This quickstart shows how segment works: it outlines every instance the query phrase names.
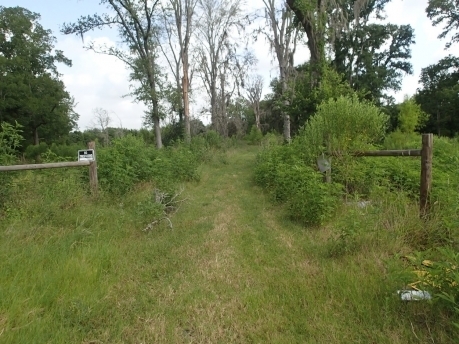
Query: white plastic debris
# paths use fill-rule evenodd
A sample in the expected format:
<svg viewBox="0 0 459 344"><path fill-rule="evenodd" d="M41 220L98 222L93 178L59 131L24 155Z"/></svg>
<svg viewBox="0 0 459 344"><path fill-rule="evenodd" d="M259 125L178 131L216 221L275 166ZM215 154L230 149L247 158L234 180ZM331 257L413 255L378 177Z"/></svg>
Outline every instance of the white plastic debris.
<svg viewBox="0 0 459 344"><path fill-rule="evenodd" d="M398 290L397 292L400 296L401 300L406 301L412 301L427 300L431 300L432 298L429 292L425 291L417 290Z"/></svg>

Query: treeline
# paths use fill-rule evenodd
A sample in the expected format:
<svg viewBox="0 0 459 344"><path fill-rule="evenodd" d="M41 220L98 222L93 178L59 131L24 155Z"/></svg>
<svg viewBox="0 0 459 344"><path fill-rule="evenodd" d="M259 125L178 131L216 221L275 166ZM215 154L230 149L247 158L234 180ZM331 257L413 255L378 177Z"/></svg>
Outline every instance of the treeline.
<svg viewBox="0 0 459 344"><path fill-rule="evenodd" d="M148 109L144 115L145 127L153 129L152 133L140 130L147 142L154 142L158 148L179 140L190 142L191 135L204 131L202 123L191 117L189 104L199 89L206 93L208 103L198 112L211 114L210 128L224 137L245 135L255 125L260 131L281 133L288 142L316 111L320 104L330 99L355 94L361 100L370 101L391 117L389 131L398 128L400 111L422 111L422 120L415 129L422 132L434 132L439 135L455 136L459 130L458 107L459 59L451 55L422 70L419 89L400 105L389 95L401 90L403 75L412 74L411 48L415 41L415 34L411 25L395 25L386 20L385 9L390 0L340 0L317 3L309 0L264 0L256 10L250 10L235 0L166 0L157 2L116 0L107 4L106 13L83 17L73 23L64 23L61 32L80 36L97 28L112 25L118 29L123 46L105 50L90 43L87 48L117 57L131 70L130 79L133 99L145 104ZM40 25L40 15L20 7L0 7L0 122L22 125L23 146L46 144L72 144L96 137L96 129L87 130L86 134L75 132L79 115L74 111L75 101L66 89L56 67L57 63L72 64L62 51L54 49L56 39L51 32ZM454 23L457 6L445 0L427 2L426 14L435 25L445 25L441 37L452 37L448 46L457 42L458 38ZM267 40L266 53L272 52L279 76L270 81L270 92L262 99L265 79L256 73L257 62L250 47L248 37ZM309 48L310 60L300 65L295 64L296 49L301 43ZM98 139L106 143L125 130L99 126L104 135ZM191 64L190 51L197 55ZM139 42L135 37L145 37ZM169 125L163 126L167 117Z"/></svg>

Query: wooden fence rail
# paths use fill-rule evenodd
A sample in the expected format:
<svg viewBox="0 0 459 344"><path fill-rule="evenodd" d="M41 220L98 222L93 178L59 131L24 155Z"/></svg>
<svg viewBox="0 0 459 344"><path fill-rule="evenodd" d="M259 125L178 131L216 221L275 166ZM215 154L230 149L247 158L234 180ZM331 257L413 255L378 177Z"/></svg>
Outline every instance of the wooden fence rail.
<svg viewBox="0 0 459 344"><path fill-rule="evenodd" d="M91 192L94 194L97 194L98 188L97 163L94 159L94 161L82 161L64 162L54 163L34 164L14 165L4 166L0 166L0 172L5 171L10 171L33 170L42 169L63 168L78 167L85 166L89 166L89 175ZM88 145L88 149L95 149L95 143L91 141Z"/></svg>
<svg viewBox="0 0 459 344"><path fill-rule="evenodd" d="M412 157L421 156L420 188L420 217L425 218L429 215L430 207L430 195L432 184L432 171L433 149L433 134L422 134L422 149L392 150L371 151L357 152L350 153L352 156L359 157ZM331 182L331 170L327 171L326 180ZM339 153L334 153L330 156L339 156Z"/></svg>
<svg viewBox="0 0 459 344"><path fill-rule="evenodd" d="M0 166L0 171L11 171L30 170L43 169L60 168L73 167L88 166L90 165L90 161L77 161L73 162L66 162L54 163L36 164L14 165L4 166Z"/></svg>

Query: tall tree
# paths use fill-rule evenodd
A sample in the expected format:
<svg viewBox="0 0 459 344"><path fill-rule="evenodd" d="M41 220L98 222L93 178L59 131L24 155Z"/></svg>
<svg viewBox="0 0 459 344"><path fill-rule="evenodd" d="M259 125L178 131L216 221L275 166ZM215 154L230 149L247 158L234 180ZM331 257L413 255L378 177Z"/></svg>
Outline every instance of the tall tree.
<svg viewBox="0 0 459 344"><path fill-rule="evenodd" d="M290 142L291 138L290 116L286 109L289 104L287 93L290 81L292 78L294 70L294 56L296 49L298 34L297 26L293 23L293 12L284 4L280 4L273 0L263 0L265 7L265 17L270 31L263 31L270 44L270 47L274 52L277 59L279 70L279 81L281 85L281 92L283 99L283 107L282 116L284 123L283 134L285 142Z"/></svg>
<svg viewBox="0 0 459 344"><path fill-rule="evenodd" d="M261 129L260 118L261 116L260 103L263 90L263 78L260 74L249 78L246 88L247 99L248 99L253 109L255 117L255 124L258 129Z"/></svg>
<svg viewBox="0 0 459 344"><path fill-rule="evenodd" d="M295 14L297 20L303 28L308 40L307 44L310 53L311 79L312 86L316 86L320 80L321 72L325 63L327 43L332 43L337 33L347 27L348 21L346 7L348 4L348 0L285 0L290 8ZM361 9L366 6L369 0L355 0L352 4L354 13L360 13Z"/></svg>
<svg viewBox="0 0 459 344"><path fill-rule="evenodd" d="M340 31L334 41L334 66L338 72L344 74L352 87L361 93L366 93L366 98L381 103L383 99L390 99L385 92L389 90L400 90L403 73L412 74L412 66L409 60L411 56L411 46L414 42L414 31L409 25L396 25L388 23L378 23L377 20L385 19L383 15L384 7L390 0L371 0L357 12L355 4L357 0L347 0L347 6L343 6L348 20L348 27Z"/></svg>
<svg viewBox="0 0 459 344"><path fill-rule="evenodd" d="M194 18L196 11L198 0L166 0L167 7L163 11L168 43L173 60L170 58L168 53L163 50L166 58L176 81L177 92L181 93L181 99L178 111L181 119L182 113L185 120L185 140L189 143L191 138L190 125L190 117L189 96L191 83L190 58L190 50L192 33L194 26ZM174 44L174 38L177 44L177 48Z"/></svg>
<svg viewBox="0 0 459 344"><path fill-rule="evenodd" d="M70 66L72 62L65 57L61 51L54 49L55 38L49 30L45 30L39 22L40 15L20 7L8 8L0 6L0 120L12 123L16 121L24 127L24 136L30 142L38 145L40 137L50 140L56 140L68 134L71 129L76 126L78 116L73 110L74 102L60 79L55 63L61 62Z"/></svg>
<svg viewBox="0 0 459 344"><path fill-rule="evenodd" d="M423 86L418 90L415 98L417 103L421 105L422 110L426 112L429 116L425 129L427 131L433 131L440 135L455 136L459 131L459 58L449 55L441 60L437 63L422 69L419 83Z"/></svg>
<svg viewBox="0 0 459 344"><path fill-rule="evenodd" d="M109 131L108 131L110 123L112 122L112 119L108 111L105 109L99 107L94 109L93 110L93 115L94 117L92 121L92 127L100 130L103 138L104 145L108 145L109 143Z"/></svg>
<svg viewBox="0 0 459 344"><path fill-rule="evenodd" d="M148 102L155 132L157 148L162 148L162 144L160 122L161 118L159 108L158 85L158 67L157 60L158 44L157 37L158 25L156 13L159 8L159 0L152 1L148 0L101 0L101 4L106 5L113 13L80 17L76 23L64 24L61 31L65 34L75 34L83 37L83 34L102 27L115 25L118 29L122 42L128 50L122 50L115 47L97 47L90 43L88 47L94 51L114 56L120 59L132 69L131 78L141 83L138 93L138 99ZM145 88L145 82L148 88Z"/></svg>
<svg viewBox="0 0 459 344"><path fill-rule="evenodd" d="M427 5L426 11L428 18L432 20L434 26L441 24L444 25L442 33L438 36L441 40L449 35L451 36L451 40L445 44L448 49L453 43L459 42L459 0L429 0Z"/></svg>
<svg viewBox="0 0 459 344"><path fill-rule="evenodd" d="M224 87L227 82L227 75L231 70L242 71L241 65L237 56L238 45L235 37L231 36L244 28L244 17L241 6L243 4L237 0L199 0L200 16L199 23L197 23L197 38L199 42L198 51L198 57L200 64L199 73L205 87L207 93L210 99L210 104L211 122L214 129L224 135L227 133L226 123L227 121L225 110L226 102L226 94Z"/></svg>

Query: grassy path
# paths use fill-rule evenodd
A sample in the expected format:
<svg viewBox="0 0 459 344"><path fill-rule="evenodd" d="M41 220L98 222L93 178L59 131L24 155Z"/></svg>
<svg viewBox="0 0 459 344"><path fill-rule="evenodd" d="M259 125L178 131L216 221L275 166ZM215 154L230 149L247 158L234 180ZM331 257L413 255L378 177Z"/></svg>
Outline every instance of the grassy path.
<svg viewBox="0 0 459 344"><path fill-rule="evenodd" d="M139 249L151 263L144 271L143 283L149 286L142 301L148 300L144 315L131 330L159 342L195 343L407 343L412 336L410 327L401 326L389 314L389 303L384 295L387 289L384 283L385 267L380 258L364 259L358 264L349 264L348 259L338 260L324 259L323 244L323 231L311 231L308 236L307 230L285 219L279 207L272 204L262 190L254 185L252 178L257 147L248 147L228 152L226 164L211 164L203 167L201 183L187 187L187 196L191 199L173 218L175 230L171 232L152 233L148 239L156 242L156 248ZM161 246L164 255L153 254ZM137 283L131 293L139 294Z"/></svg>
<svg viewBox="0 0 459 344"><path fill-rule="evenodd" d="M53 213L39 222L31 217L1 225L0 258L0 343L378 343L431 343L431 323L426 322L426 308L421 304L409 309L390 295L398 287L387 279L386 255L378 242L362 251L334 260L326 255L327 229L306 229L285 219L281 208L271 203L267 195L253 183L252 176L257 147L244 147L228 151L226 156L203 165L201 182L187 184L185 195L189 200L172 218L174 230L159 225L147 234L139 230L144 225L135 212L138 197L151 192L147 187L142 188L123 204L79 204L63 216ZM440 334L434 342L447 343L447 338Z"/></svg>

